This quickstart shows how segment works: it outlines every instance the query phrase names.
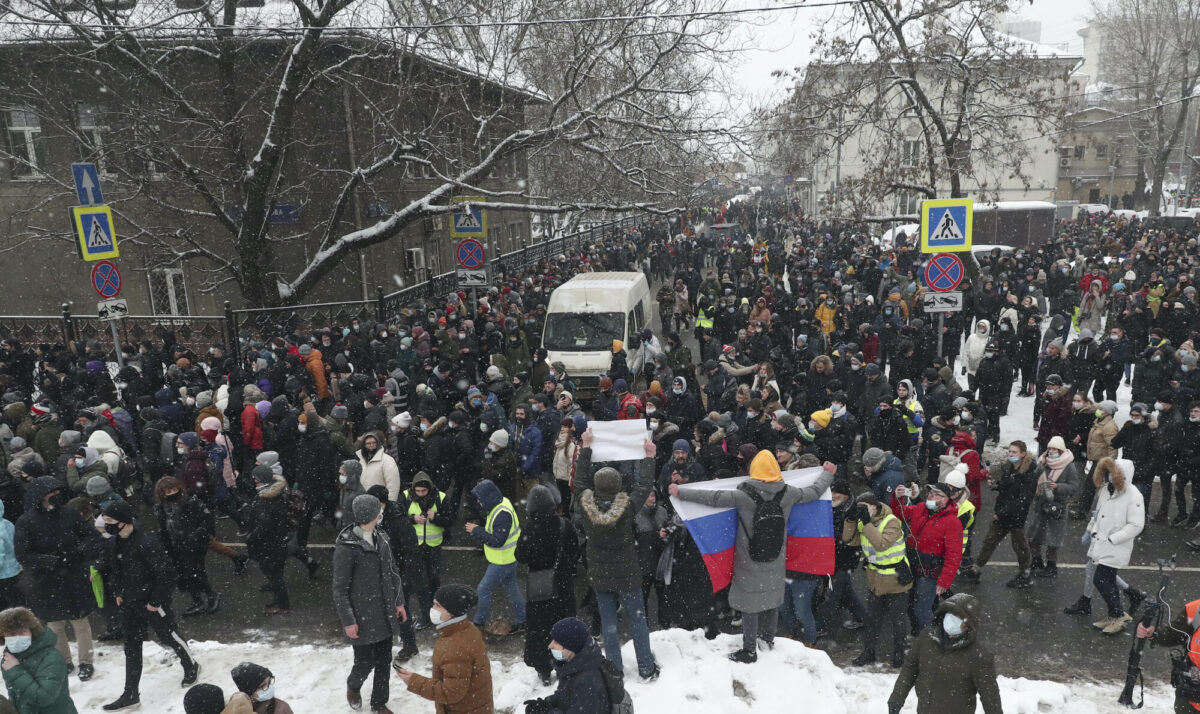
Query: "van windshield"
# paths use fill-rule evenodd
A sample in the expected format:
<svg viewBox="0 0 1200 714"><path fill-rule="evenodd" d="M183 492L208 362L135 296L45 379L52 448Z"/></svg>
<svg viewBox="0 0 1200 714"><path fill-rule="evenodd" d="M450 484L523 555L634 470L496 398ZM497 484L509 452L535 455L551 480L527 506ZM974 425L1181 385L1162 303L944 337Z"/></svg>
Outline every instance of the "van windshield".
<svg viewBox="0 0 1200 714"><path fill-rule="evenodd" d="M621 313L611 312L602 313L552 313L547 316L543 344L548 350L563 351L591 351L611 349L612 341L624 339L625 316Z"/></svg>

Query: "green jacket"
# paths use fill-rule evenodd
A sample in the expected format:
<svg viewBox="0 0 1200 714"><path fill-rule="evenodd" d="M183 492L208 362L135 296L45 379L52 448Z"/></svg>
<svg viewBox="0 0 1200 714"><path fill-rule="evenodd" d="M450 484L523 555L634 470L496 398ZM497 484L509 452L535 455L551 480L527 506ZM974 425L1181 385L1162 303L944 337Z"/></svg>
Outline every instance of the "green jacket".
<svg viewBox="0 0 1200 714"><path fill-rule="evenodd" d="M29 649L16 656L20 663L2 673L12 703L21 714L77 714L77 710L71 699L68 687L68 669L65 661L56 648L56 635L47 628L43 633L34 639Z"/></svg>
<svg viewBox="0 0 1200 714"><path fill-rule="evenodd" d="M980 620L977 600L971 595L959 593L944 601L938 606L934 622L917 636L906 656L889 701L889 711L900 712L910 690L917 689L917 714L975 714L978 698L985 714L1003 714L993 655L978 642ZM952 613L966 621L966 631L961 638L951 638L945 633L942 623L946 613Z"/></svg>
<svg viewBox="0 0 1200 714"><path fill-rule="evenodd" d="M99 475L107 479L109 475L107 467L102 460L98 459L92 464L81 468L77 466L67 466L67 484L73 494L78 495L86 495L86 485L88 480L93 476Z"/></svg>

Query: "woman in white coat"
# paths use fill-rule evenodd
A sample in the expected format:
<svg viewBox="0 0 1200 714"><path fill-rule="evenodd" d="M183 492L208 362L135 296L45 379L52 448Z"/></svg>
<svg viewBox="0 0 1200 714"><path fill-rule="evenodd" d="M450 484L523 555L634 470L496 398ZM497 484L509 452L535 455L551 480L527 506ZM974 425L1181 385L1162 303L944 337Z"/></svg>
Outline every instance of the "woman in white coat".
<svg viewBox="0 0 1200 714"><path fill-rule="evenodd" d="M985 319L977 320L974 331L966 338L962 356L964 365L964 369L968 377L968 386L970 390L976 390L976 372L984 357L987 345L991 338L991 323Z"/></svg>
<svg viewBox="0 0 1200 714"><path fill-rule="evenodd" d="M1145 522L1145 510L1142 494L1132 484L1134 469L1132 462L1126 459L1114 460L1106 456L1098 462L1093 473L1093 480L1097 490L1096 511L1085 531L1090 538L1088 557L1097 563L1093 582L1108 607L1108 618L1093 624L1107 634L1119 634L1133 618L1123 610L1118 586L1116 582L1118 570L1129 564L1135 539L1142 532Z"/></svg>

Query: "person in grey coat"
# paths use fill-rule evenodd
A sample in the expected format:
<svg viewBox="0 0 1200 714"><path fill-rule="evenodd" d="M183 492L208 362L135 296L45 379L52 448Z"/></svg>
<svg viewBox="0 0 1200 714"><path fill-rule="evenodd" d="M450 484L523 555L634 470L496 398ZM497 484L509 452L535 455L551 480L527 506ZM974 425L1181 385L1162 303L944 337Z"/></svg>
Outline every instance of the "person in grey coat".
<svg viewBox="0 0 1200 714"><path fill-rule="evenodd" d="M773 644L779 608L784 603L786 563L786 521L794 505L815 500L821 497L833 482L837 466L829 462L823 463L824 473L811 485L801 488L784 484L778 462L773 452L763 450L755 456L750 466L750 478L735 490L684 490L674 483L668 488L671 496L716 507L736 507L739 524L736 536L733 574L729 595L730 606L743 614L743 648L731 654L729 658L736 662L751 663L756 661L757 639L761 636L770 648ZM751 557L750 548L756 504L754 498L743 489L754 489L763 500L773 500L783 491L780 504L784 517L783 545L772 561L758 562Z"/></svg>
<svg viewBox="0 0 1200 714"><path fill-rule="evenodd" d="M1073 498L1080 481L1078 466L1074 462L1074 456L1061 436L1055 436L1050 439L1044 452L1038 459L1037 468L1039 473L1034 500L1026 532L1032 554L1031 571L1034 576L1052 577L1057 575L1057 562L1058 552L1064 541L1067 525L1066 509ZM1045 547L1046 559L1042 559L1042 548Z"/></svg>
<svg viewBox="0 0 1200 714"><path fill-rule="evenodd" d="M357 459L349 459L342 462L338 475L340 487L339 527L344 529L355 525L352 506L354 499L366 492L361 483L362 463Z"/></svg>
<svg viewBox="0 0 1200 714"><path fill-rule="evenodd" d="M651 650L634 533L634 518L654 486L655 444L647 438L644 443L645 458L640 461L637 479L630 493L623 491L621 474L615 468L605 467L593 473L591 446L593 435L589 427L581 437L581 447L576 463L575 498L573 511L577 525L588 536L586 549L589 581L594 590L599 611L605 655L620 671L622 667L621 646L618 631L618 607L622 605L629 620L640 677L649 681L657 679L660 671Z"/></svg>
<svg viewBox="0 0 1200 714"><path fill-rule="evenodd" d="M354 661L347 683L347 700L352 709L359 709L362 704L360 689L369 674L374 673L370 704L372 711L385 710L389 697L389 666L391 662L393 637L399 633L399 623L407 619L401 582L386 533L377 528L382 512L381 502L373 496L366 494L354 498L351 508L355 525L342 529L335 542L332 579L333 601L339 619L354 650Z"/></svg>

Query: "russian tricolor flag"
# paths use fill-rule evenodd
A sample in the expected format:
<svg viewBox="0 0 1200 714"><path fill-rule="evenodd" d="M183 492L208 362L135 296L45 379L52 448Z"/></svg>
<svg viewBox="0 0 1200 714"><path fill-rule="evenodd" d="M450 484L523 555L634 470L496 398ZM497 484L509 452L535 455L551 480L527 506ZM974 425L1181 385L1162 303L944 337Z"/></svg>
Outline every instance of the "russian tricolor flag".
<svg viewBox="0 0 1200 714"><path fill-rule="evenodd" d="M787 570L829 576L835 570L835 550L832 499L831 491L827 489L820 499L794 506L788 517ZM729 586L732 579L736 536L738 527L736 509L712 507L704 504L672 498L672 503L697 544L708 569L714 592ZM823 471L822 466L782 472L782 479L790 485L801 487L815 482ZM680 486L681 490L734 490L748 477L737 477Z"/></svg>

